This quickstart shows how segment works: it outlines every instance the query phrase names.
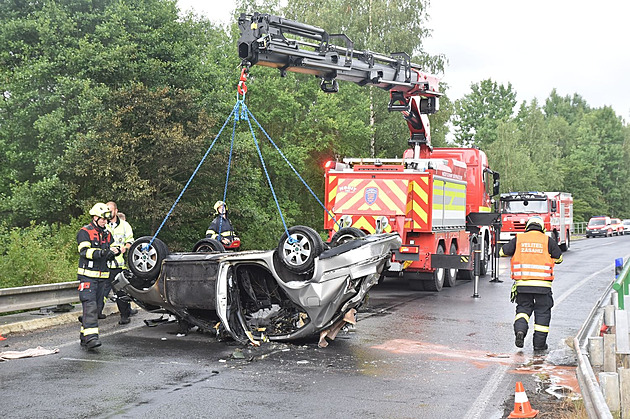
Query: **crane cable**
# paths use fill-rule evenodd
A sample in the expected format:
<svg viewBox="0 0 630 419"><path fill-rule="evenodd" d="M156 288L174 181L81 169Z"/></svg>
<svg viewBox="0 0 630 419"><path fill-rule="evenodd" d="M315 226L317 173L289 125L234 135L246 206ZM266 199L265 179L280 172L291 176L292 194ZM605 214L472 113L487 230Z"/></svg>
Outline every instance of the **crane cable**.
<svg viewBox="0 0 630 419"><path fill-rule="evenodd" d="M293 243L297 240L290 235L263 157L251 121L252 119L261 131L288 165L301 181L303 184L338 226L341 226L332 213L325 206L301 176L251 112L245 103L245 98L247 91L246 83L248 71L246 67L242 69L237 88L237 98L236 103L216 136L195 169L182 190L148 244L142 248L143 252L148 250L163 227L186 190L197 173L225 128L230 119L234 116L227 171L223 196L223 203L226 199L235 135L236 125L239 120L246 120L248 124L260 161L288 239L289 243ZM219 226L219 235L221 232L222 216Z"/></svg>

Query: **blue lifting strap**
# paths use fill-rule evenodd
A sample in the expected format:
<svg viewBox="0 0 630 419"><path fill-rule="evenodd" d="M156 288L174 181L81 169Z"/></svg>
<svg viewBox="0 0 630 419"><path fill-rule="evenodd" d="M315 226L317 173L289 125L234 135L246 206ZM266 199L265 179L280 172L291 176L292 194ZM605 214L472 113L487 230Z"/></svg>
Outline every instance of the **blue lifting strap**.
<svg viewBox="0 0 630 419"><path fill-rule="evenodd" d="M227 171L223 196L223 202L226 202L227 192L231 166L236 127L236 123L240 120L246 120L248 124L260 161L284 228L286 234L290 243L295 241L290 235L272 183L251 122L252 119L261 131L311 194L339 227L341 227L339 223L334 216L325 206L297 171L284 154L263 128L245 104L245 91L242 95L242 99L237 92L237 100L231 112L225 121L219 132L209 147L172 206L150 241L143 250L147 250L151 245L159 233L200 168L217 141L232 116L234 116ZM219 223L219 235L221 234L222 218Z"/></svg>

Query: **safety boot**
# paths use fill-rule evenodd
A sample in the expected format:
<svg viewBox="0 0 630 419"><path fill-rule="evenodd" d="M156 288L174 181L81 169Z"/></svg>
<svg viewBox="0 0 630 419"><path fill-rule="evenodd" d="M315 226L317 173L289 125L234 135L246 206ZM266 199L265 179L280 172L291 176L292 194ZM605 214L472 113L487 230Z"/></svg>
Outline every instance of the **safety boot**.
<svg viewBox="0 0 630 419"><path fill-rule="evenodd" d="M85 347L86 346L86 342L85 337L82 332L81 334L80 332L80 345L81 347Z"/></svg>
<svg viewBox="0 0 630 419"><path fill-rule="evenodd" d="M129 317L121 317L121 318L118 323L121 325L124 325L130 323L130 321Z"/></svg>
<svg viewBox="0 0 630 419"><path fill-rule="evenodd" d="M97 335L91 335L93 336L86 337L86 345L87 349L91 350L101 346L102 344L99 339Z"/></svg>
<svg viewBox="0 0 630 419"><path fill-rule="evenodd" d="M522 331L518 331L517 333L516 331L515 345L519 348L523 348L524 344L525 333Z"/></svg>
<svg viewBox="0 0 630 419"><path fill-rule="evenodd" d="M546 351L548 349L548 345L546 343L541 346L534 346L534 351L539 352Z"/></svg>

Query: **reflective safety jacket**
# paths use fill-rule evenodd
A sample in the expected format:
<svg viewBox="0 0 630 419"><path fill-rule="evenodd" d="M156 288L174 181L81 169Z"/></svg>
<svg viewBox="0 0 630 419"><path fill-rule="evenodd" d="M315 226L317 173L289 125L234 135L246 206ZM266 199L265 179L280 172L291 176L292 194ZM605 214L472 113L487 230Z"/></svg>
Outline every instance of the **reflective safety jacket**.
<svg viewBox="0 0 630 419"><path fill-rule="evenodd" d="M81 228L77 235L78 250L79 254L78 273L79 281L82 276L94 279L105 279L109 278L109 271L105 257L113 241L111 234L105 229L99 227L93 220L91 223Z"/></svg>
<svg viewBox="0 0 630 419"><path fill-rule="evenodd" d="M550 289L554 278L553 268L554 262L549 247L551 242L549 237L542 232L533 230L528 232L522 233L516 236L515 250L511 259L511 276L516 282L517 288L526 287L545 288Z"/></svg>
<svg viewBox="0 0 630 419"><path fill-rule="evenodd" d="M227 217L217 216L212 222L208 228L206 232L206 238L209 238L219 240L222 238L226 238L230 240L230 241L234 240L235 236L231 223ZM218 236L222 236L219 238Z"/></svg>
<svg viewBox="0 0 630 419"><path fill-rule="evenodd" d="M113 242L112 246L121 248L126 247L126 244L130 244L134 241L132 228L128 222L117 217L117 223L111 222L106 225L107 230L109 231L113 238ZM110 268L117 268L126 269L126 258L124 252L115 257L115 262L110 260L109 265Z"/></svg>

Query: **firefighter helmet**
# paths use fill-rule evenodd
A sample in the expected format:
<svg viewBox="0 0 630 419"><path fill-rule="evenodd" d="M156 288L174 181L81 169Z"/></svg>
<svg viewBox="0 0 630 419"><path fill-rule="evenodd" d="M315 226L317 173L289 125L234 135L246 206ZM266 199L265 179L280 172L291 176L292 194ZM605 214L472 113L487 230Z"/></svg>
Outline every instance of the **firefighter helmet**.
<svg viewBox="0 0 630 419"><path fill-rule="evenodd" d="M543 232L545 231L544 221L541 217L537 216L534 216L528 219L526 226L526 231L532 230L533 229L537 229Z"/></svg>
<svg viewBox="0 0 630 419"><path fill-rule="evenodd" d="M112 217L112 213L107 205L103 203L97 203L90 209L89 213L90 215L100 217L100 218L111 219Z"/></svg>
<svg viewBox="0 0 630 419"><path fill-rule="evenodd" d="M217 214L219 213L219 209L222 205L224 208L225 212L227 212L227 208L228 210L226 203L222 201L217 201L214 205L214 209Z"/></svg>

